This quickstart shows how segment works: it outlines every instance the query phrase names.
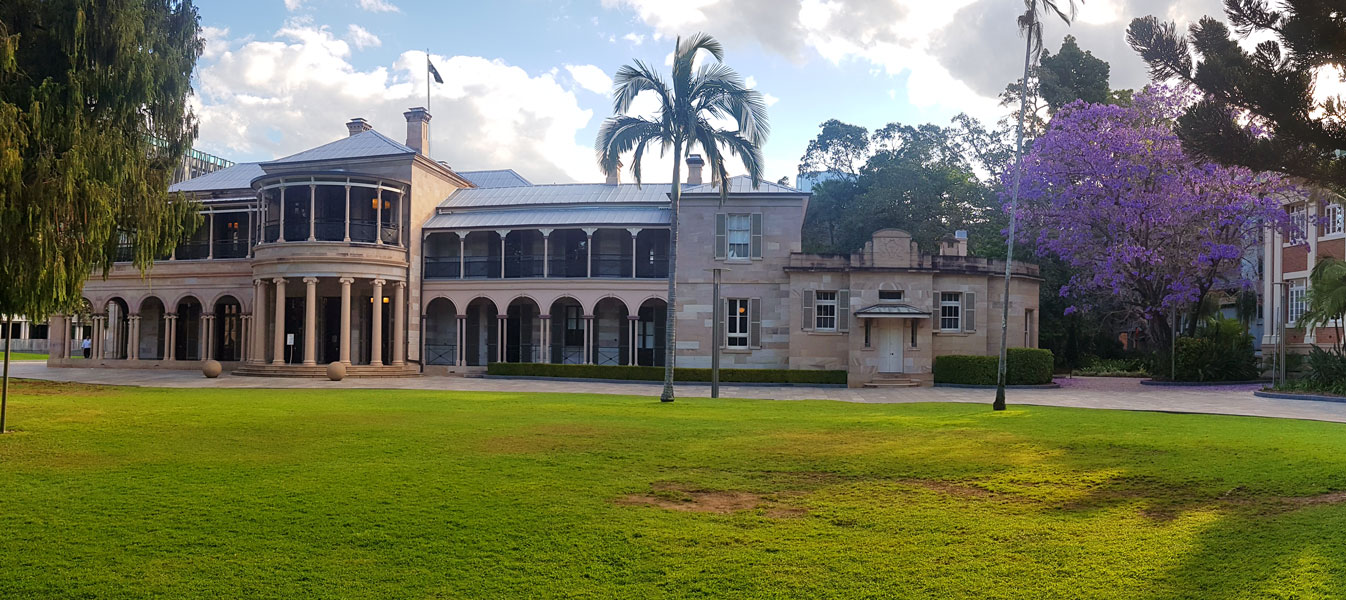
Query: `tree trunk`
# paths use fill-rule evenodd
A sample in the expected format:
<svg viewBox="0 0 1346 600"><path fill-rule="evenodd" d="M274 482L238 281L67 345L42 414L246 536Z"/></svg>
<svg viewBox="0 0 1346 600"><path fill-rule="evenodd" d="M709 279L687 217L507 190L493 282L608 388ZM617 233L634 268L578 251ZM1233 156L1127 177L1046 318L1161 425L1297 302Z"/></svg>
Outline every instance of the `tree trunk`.
<svg viewBox="0 0 1346 600"><path fill-rule="evenodd" d="M12 328L13 320L12 315L7 315L6 323L4 359L2 381L0 381L0 434L6 433L6 414L9 374L12 340Z"/></svg>
<svg viewBox="0 0 1346 600"><path fill-rule="evenodd" d="M1027 84L1032 54L1032 36L1027 34L1025 51L1023 85L1021 89L1021 104L1017 127L1015 158L1015 172L1013 182L1010 207L1007 251L1004 280L1004 295L1002 301L1002 318L1001 335L997 376L997 390L992 410L1005 410L1005 392L1007 365L1007 335L1010 298L1011 277L1016 225L1017 203L1020 188L1022 160L1022 147L1024 135L1024 125L1028 96ZM1030 10L1030 19L1036 20L1035 12Z"/></svg>
<svg viewBox="0 0 1346 600"><path fill-rule="evenodd" d="M661 402L674 402L673 382L674 378L676 303L676 260L680 197L681 193L680 168L682 157L682 141L675 141L673 155L674 159L671 204L672 213L670 223L666 320L665 365L664 386L660 398Z"/></svg>

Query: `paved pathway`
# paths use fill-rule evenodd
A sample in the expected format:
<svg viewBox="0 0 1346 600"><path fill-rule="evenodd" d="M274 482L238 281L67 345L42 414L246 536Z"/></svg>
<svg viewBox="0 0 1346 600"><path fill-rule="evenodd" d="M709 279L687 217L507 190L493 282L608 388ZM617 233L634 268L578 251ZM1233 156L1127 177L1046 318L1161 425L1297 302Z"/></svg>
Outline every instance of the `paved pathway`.
<svg viewBox="0 0 1346 600"><path fill-rule="evenodd" d="M442 377L355 379L337 382L319 379L239 377L226 374L217 379L205 379L198 371L77 368L48 368L43 361L21 361L12 364L11 373L13 377L100 384L190 388L216 387L225 388L411 389L520 392L560 392L658 396L662 385L653 383L555 382L532 380ZM1058 379L1061 389L1011 389L1006 396L1009 403L1109 409L1165 411L1258 416L1346 422L1346 403L1305 401L1259 398L1252 394L1258 385L1177 387L1141 386L1138 379L1114 378ZM931 388L866 389L740 386L721 385L721 397L790 400L815 399L867 403L947 402L990 403L994 391L982 389ZM678 394L687 397L709 397L708 384L679 384Z"/></svg>

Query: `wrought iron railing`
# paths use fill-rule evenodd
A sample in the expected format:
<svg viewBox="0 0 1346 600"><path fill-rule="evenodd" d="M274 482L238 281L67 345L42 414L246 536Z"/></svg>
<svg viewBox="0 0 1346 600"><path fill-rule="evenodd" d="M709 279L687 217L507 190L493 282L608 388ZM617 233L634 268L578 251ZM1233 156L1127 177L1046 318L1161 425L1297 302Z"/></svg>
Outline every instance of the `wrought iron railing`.
<svg viewBox="0 0 1346 600"><path fill-rule="evenodd" d="M544 261L542 256L514 256L505 258L505 277L512 278L542 277Z"/></svg>
<svg viewBox="0 0 1346 600"><path fill-rule="evenodd" d="M345 237L345 218L325 218L315 220L314 225L316 239L322 241L343 241Z"/></svg>
<svg viewBox="0 0 1346 600"><path fill-rule="evenodd" d="M354 242L373 243L376 241L377 229L377 224L375 220L352 219L349 224L350 230L350 239Z"/></svg>
<svg viewBox="0 0 1346 600"><path fill-rule="evenodd" d="M458 257L427 257L425 260L425 278L459 278L461 271L460 269L461 265Z"/></svg>
<svg viewBox="0 0 1346 600"><path fill-rule="evenodd" d="M500 278L500 274L501 265L499 257L483 256L468 256L463 259L465 273L463 274L467 278Z"/></svg>
<svg viewBox="0 0 1346 600"><path fill-rule="evenodd" d="M457 361L457 348L455 344L426 344L426 363L432 365L454 365Z"/></svg>

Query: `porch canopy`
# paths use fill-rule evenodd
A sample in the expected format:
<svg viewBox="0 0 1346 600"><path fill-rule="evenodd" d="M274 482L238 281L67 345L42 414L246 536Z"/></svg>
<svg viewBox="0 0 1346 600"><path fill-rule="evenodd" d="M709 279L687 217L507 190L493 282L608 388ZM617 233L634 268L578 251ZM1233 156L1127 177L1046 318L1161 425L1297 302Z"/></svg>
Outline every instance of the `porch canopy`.
<svg viewBox="0 0 1346 600"><path fill-rule="evenodd" d="M853 312L854 316L858 318L892 318L905 319L930 318L932 313L917 308L909 304L893 303L888 303L869 306Z"/></svg>

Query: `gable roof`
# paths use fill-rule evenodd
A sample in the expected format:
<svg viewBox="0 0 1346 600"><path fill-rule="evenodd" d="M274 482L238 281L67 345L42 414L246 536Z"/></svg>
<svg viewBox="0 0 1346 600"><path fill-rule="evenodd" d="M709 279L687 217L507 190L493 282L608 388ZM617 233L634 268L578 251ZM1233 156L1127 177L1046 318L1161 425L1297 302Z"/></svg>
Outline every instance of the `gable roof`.
<svg viewBox="0 0 1346 600"><path fill-rule="evenodd" d="M479 188L492 188L529 186L534 185L512 169L497 169L495 170L461 171L456 171L459 175L468 180Z"/></svg>
<svg viewBox="0 0 1346 600"><path fill-rule="evenodd" d="M728 178L728 193L733 194L787 194L804 195L809 193L795 188L774 183L765 180L761 181L758 187L754 190L750 177L745 174ZM683 191L684 194L720 194L719 186L713 183L704 183L699 185L686 187Z"/></svg>
<svg viewBox="0 0 1346 600"><path fill-rule="evenodd" d="M238 163L233 166L199 176L192 179L174 184L169 187L169 192L203 192L223 190L250 189L252 180L263 175L263 171L259 163Z"/></svg>
<svg viewBox="0 0 1346 600"><path fill-rule="evenodd" d="M332 160L363 158L396 155L415 155L415 151L406 145L391 139L372 129L285 157L264 163L267 165Z"/></svg>

